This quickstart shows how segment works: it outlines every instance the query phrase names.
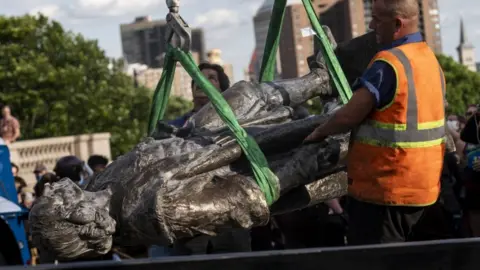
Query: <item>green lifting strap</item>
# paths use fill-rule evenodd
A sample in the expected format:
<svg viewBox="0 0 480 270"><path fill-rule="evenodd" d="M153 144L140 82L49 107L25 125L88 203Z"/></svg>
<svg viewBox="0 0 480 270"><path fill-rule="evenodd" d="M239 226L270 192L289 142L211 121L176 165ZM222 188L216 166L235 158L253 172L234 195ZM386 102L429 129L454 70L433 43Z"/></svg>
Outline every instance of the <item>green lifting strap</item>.
<svg viewBox="0 0 480 270"><path fill-rule="evenodd" d="M264 53L262 59L262 64L261 68L259 82L269 82L274 80L275 74L276 58L282 27L283 29L283 22L287 1L288 0L276 0L273 7L267 36L264 49Z"/></svg>
<svg viewBox="0 0 480 270"><path fill-rule="evenodd" d="M149 126L153 128L148 130L150 135L155 128L157 121L163 118L169 95L175 62L173 59L178 60L195 82L205 93L208 97L217 113L231 131L250 163L257 183L264 194L268 205L273 204L279 197L279 191L278 180L275 174L270 170L266 158L253 138L247 134L245 130L240 126L232 110L221 94L203 75L195 63L191 54L183 52L181 49L175 48L169 45L165 68L155 91Z"/></svg>
<svg viewBox="0 0 480 270"><path fill-rule="evenodd" d="M324 32L315 13L314 9L312 5L311 0L302 0L303 3L311 24L316 34L316 37L321 41L322 45L320 49L322 50L322 54L326 61L330 76L333 81L335 87L338 91L342 102L345 104L350 100L352 96L352 92L350 86L334 52L332 47L328 38Z"/></svg>
<svg viewBox="0 0 480 270"><path fill-rule="evenodd" d="M149 121L148 130L148 134L151 135L154 131L158 120L163 119L166 111L169 98L176 68L176 64L177 62L174 58L172 53L169 50L166 54L164 62L164 69L161 77L155 89L152 104Z"/></svg>
<svg viewBox="0 0 480 270"><path fill-rule="evenodd" d="M321 49L326 61L333 84L338 91L342 102L346 104L352 95L352 92L342 69L335 55L331 45L318 20L311 2L311 0L302 0L309 19L314 30L322 45ZM270 24L263 55L261 71L259 80L262 82L267 81L271 81L274 79L275 71L275 63L283 22L287 0L276 0L273 7Z"/></svg>

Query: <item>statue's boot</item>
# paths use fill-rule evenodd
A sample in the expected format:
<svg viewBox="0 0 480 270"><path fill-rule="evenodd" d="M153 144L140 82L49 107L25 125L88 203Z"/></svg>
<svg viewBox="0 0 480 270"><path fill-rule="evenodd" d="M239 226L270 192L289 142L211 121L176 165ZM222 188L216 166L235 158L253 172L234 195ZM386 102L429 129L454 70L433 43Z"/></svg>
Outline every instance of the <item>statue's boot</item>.
<svg viewBox="0 0 480 270"><path fill-rule="evenodd" d="M339 172L326 176L312 183L298 187L283 195L270 207L271 215L280 215L298 210L321 203L333 198L338 198L347 194L348 185L347 174L346 172L339 168Z"/></svg>

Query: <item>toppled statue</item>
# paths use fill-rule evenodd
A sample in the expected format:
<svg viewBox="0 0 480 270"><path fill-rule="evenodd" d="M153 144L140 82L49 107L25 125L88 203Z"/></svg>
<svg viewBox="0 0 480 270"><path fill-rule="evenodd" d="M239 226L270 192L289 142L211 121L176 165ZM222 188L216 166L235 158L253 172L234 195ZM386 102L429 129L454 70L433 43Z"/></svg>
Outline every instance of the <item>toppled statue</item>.
<svg viewBox="0 0 480 270"><path fill-rule="evenodd" d="M339 105L330 102L325 114L294 121L293 109L316 96L328 101L337 96L331 87L328 73L321 58L317 57L316 61L310 62L311 72L301 78L259 84L239 82L223 93L242 126L257 142L267 158L271 169L278 178L281 198L269 208L262 192L254 180L249 164L242 155L242 151L209 103L191 118L184 128L177 128L160 123L156 133L139 144L130 152L118 158L101 173L93 177L84 191L68 178L51 185L47 184L43 194L34 205L30 213L31 231L35 245L40 249L43 255L64 261L80 258L91 258L107 253L113 245L132 247L150 245L165 245L179 239L193 237L203 234L212 235L234 228L249 228L266 224L270 216L298 209L347 194L347 183L342 161L348 150L348 134L331 137L320 143L302 144L304 138L325 121ZM373 55L376 51L360 46L359 51ZM348 65L352 65L352 59L348 59ZM363 68L369 63L362 62Z"/></svg>

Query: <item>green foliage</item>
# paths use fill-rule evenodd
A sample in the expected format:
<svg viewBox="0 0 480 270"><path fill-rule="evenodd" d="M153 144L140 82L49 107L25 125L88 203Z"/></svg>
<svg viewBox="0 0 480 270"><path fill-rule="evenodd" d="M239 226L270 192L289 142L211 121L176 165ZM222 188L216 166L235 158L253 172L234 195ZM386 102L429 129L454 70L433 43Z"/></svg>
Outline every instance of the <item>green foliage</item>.
<svg viewBox="0 0 480 270"><path fill-rule="evenodd" d="M450 57L439 55L437 57L441 66L443 68L447 84L447 99L449 105L446 111L450 114L457 114L464 115L467 105L475 103L480 103L480 74L470 71L464 66L458 63Z"/></svg>
<svg viewBox="0 0 480 270"><path fill-rule="evenodd" d="M81 35L65 31L59 23L42 16L0 17L0 102L11 105L14 114L21 122L22 140L100 132L111 132L112 155L115 157L128 151L146 134L152 91L141 87L135 89L132 79L123 73L123 62L109 59L99 47L96 41L88 40ZM176 97L172 102L168 117L173 118L185 111L190 104Z"/></svg>

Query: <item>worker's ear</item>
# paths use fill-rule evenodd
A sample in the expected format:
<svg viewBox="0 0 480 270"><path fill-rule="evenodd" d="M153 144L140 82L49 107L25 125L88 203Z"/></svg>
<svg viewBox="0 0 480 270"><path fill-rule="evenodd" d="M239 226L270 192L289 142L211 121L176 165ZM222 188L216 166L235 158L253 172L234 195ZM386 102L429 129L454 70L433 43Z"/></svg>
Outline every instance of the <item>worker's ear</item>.
<svg viewBox="0 0 480 270"><path fill-rule="evenodd" d="M395 20L395 32L398 32L402 27L404 23L402 20L403 19L397 18Z"/></svg>

